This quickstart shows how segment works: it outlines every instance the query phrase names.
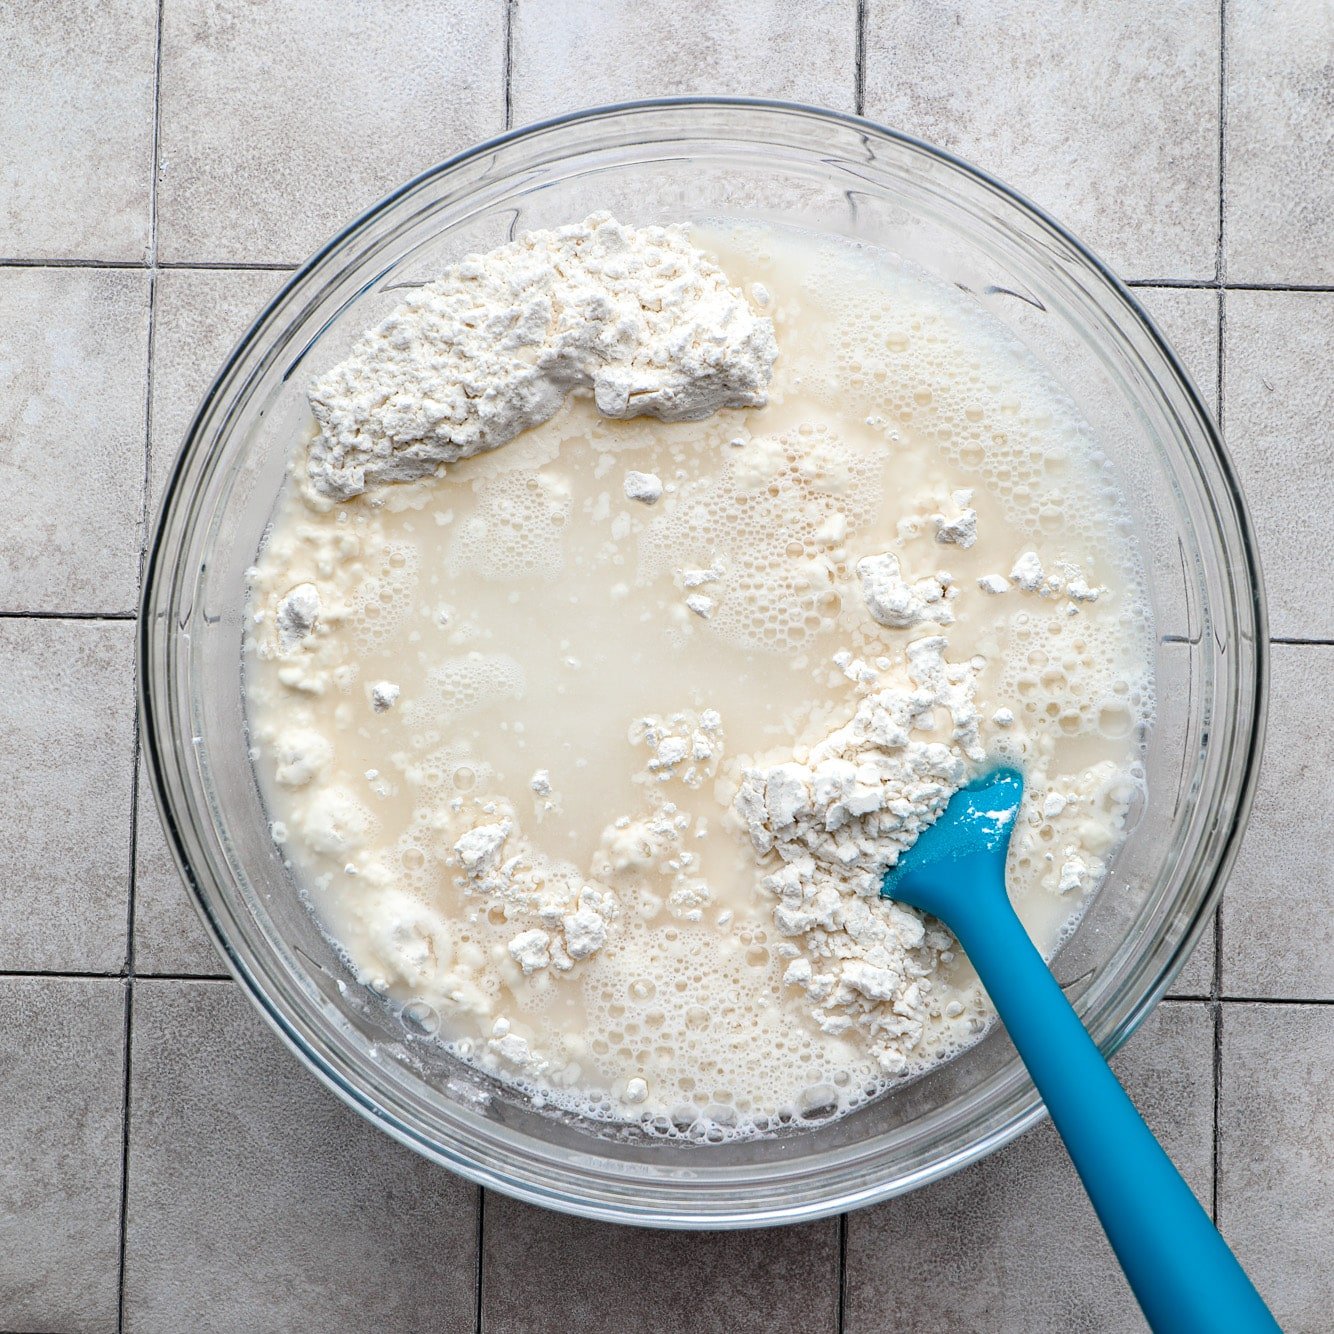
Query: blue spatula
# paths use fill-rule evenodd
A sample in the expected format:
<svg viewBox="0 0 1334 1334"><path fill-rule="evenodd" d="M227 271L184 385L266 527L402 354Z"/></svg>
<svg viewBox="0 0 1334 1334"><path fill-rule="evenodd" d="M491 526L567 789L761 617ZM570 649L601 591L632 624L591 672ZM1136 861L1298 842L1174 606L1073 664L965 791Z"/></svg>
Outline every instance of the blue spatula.
<svg viewBox="0 0 1334 1334"><path fill-rule="evenodd" d="M956 793L941 816L886 875L881 894L935 915L951 928L977 972L1048 1109L1147 1320L1155 1334L1277 1331L1278 1325L1208 1217L1132 1104L1063 994L1012 908L1005 887L1006 855L1024 787L1019 773L1000 767Z"/></svg>

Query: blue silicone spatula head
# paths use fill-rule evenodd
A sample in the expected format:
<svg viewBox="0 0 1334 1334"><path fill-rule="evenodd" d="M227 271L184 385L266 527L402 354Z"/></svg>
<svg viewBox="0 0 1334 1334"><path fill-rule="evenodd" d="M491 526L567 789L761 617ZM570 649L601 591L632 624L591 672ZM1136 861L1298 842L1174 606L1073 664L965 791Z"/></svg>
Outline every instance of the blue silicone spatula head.
<svg viewBox="0 0 1334 1334"><path fill-rule="evenodd" d="M955 793L946 809L886 875L881 893L938 917L952 929L976 971L1045 1102L1154 1334L1217 1334L1221 1331L1275 1331L1279 1328L1223 1240L1127 1097L1025 931L1009 902L1005 884L1006 858L1023 797L1023 779L1014 769L999 766Z"/></svg>
<svg viewBox="0 0 1334 1334"><path fill-rule="evenodd" d="M979 897L1005 893L1005 867L1011 835L1023 795L1023 777L1011 767L997 767L956 792L943 813L885 875L881 894L936 915L956 930L956 918L977 911Z"/></svg>

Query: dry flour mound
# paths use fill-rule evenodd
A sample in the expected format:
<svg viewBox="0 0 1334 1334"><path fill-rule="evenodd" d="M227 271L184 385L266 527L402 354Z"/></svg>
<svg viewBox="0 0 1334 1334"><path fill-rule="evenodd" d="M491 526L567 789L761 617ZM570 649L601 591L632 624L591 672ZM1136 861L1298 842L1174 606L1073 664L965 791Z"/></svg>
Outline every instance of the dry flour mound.
<svg viewBox="0 0 1334 1334"><path fill-rule="evenodd" d="M916 1053L928 1014L933 975L941 954L954 946L948 933L928 926L916 911L878 898L883 874L939 815L985 753L979 738L979 715L974 703L975 664L947 662L945 638L931 635L906 645L903 669L888 677L847 653L838 655L843 672L864 691L851 720L798 759L746 771L733 805L758 855L777 854L783 864L760 882L776 900L773 922L788 944L780 949L790 960L783 983L806 991L815 1023L828 1035L857 1031L885 1074L904 1073ZM926 738L938 728L938 711L951 720L946 740Z"/></svg>
<svg viewBox="0 0 1334 1334"><path fill-rule="evenodd" d="M721 269L690 243L685 226L630 228L599 212L579 224L530 233L485 255L471 255L419 290L357 342L349 358L313 383L308 396L320 430L307 455L312 490L330 500L348 499L376 483L408 480L432 474L438 467L497 447L555 414L571 391L591 389L599 412L610 418L650 416L669 421L701 420L723 407L763 407L777 349L771 320L755 314Z"/></svg>

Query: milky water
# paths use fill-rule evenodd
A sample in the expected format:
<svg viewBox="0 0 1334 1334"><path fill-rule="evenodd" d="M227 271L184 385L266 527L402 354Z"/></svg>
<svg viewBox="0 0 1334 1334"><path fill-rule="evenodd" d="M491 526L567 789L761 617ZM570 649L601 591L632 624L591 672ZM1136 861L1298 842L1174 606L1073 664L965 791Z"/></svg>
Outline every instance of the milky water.
<svg viewBox="0 0 1334 1334"><path fill-rule="evenodd" d="M597 1116L639 1120L664 1133L727 1136L845 1110L978 1039L992 1016L973 974L936 923L915 952L925 1016L898 1040L905 1063L876 1062L858 1029L822 1030L805 993L783 982L793 956L813 943L784 938L759 883L775 864L758 856L730 805L745 767L797 758L850 718L858 696L834 656L846 652L899 672L908 642L943 633L952 662L973 661L985 749L1023 765L1028 791L1009 861L1010 894L1035 941L1050 952L1100 881L1139 782L1139 746L1152 712L1147 604L1132 538L1105 462L1071 402L964 297L879 253L779 229L700 227L693 237L774 320L780 351L767 407L688 423L602 420L585 398L496 451L451 466L443 477L392 486L328 508L310 508L291 485L257 565L247 672L249 712L258 770L276 831L313 908L365 983L400 1003L463 1056L545 1099ZM471 829L509 823L505 848L576 905L581 884L605 893L606 940L586 957L525 971L512 945L523 932L559 930L537 901L461 876L456 842ZM859 559L892 551L908 578L948 572L951 623L892 629L871 619L856 578ZM322 614L298 653L275 652L274 610L295 586L317 588ZM666 773L652 768L654 736L674 728L689 737L716 714L705 756ZM975 510L978 540L968 548L935 540L936 517ZM628 471L656 474L666 491L652 506L625 496ZM1047 583L1027 591L1008 578L1021 555L1035 552ZM977 582L997 575L1011 586L993 595Z"/></svg>

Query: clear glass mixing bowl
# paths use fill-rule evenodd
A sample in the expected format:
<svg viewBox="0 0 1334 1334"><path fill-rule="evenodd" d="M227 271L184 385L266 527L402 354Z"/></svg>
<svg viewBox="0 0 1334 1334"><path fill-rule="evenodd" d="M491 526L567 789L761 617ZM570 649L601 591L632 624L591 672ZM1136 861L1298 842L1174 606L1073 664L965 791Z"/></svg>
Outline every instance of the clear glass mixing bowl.
<svg viewBox="0 0 1334 1334"><path fill-rule="evenodd" d="M1148 800L1098 896L1056 962L1056 973L1104 1052L1124 1042L1174 977L1206 922L1236 849L1252 797L1263 728L1266 637L1256 549L1231 464L1190 380L1131 294L1080 244L1038 209L984 174L928 146L857 118L792 105L729 100L676 100L599 109L529 128L479 146L422 175L363 215L301 269L240 342L200 407L169 482L148 564L139 633L143 741L169 840L219 950L271 1024L330 1088L397 1139L489 1188L590 1217L664 1226L732 1227L804 1220L882 1199L944 1175L1006 1143L1042 1115L1038 1098L1002 1029L948 1064L842 1119L770 1138L718 1146L670 1143L540 1112L408 1028L353 979L302 903L273 843L246 746L241 644L246 575L269 523L290 451L307 424L306 385L400 299L397 293L469 252L604 208L635 225L721 215L769 218L876 242L940 273L1017 334L1078 402L1100 436L1134 512L1156 612L1159 716L1147 749Z"/></svg>

